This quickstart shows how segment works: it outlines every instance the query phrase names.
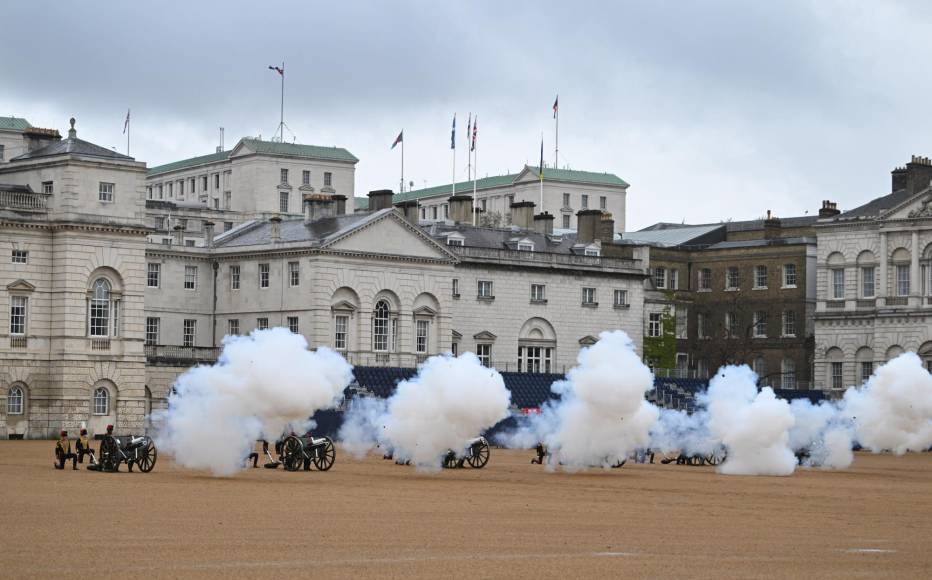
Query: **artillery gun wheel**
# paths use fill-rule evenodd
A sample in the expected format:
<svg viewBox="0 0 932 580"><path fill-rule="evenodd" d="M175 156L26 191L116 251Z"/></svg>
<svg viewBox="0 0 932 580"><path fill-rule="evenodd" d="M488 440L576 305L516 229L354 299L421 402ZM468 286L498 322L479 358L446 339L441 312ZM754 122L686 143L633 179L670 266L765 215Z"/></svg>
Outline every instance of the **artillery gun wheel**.
<svg viewBox="0 0 932 580"><path fill-rule="evenodd" d="M479 469L483 468L488 463L490 456L490 447L485 441L481 441L478 445L473 448L473 452L465 459L471 467Z"/></svg>
<svg viewBox="0 0 932 580"><path fill-rule="evenodd" d="M725 459L726 453L724 449L717 449L706 457L706 461L709 465L716 466L720 465Z"/></svg>
<svg viewBox="0 0 932 580"><path fill-rule="evenodd" d="M100 458L99 462L101 466L101 471L117 472L119 468L122 458L116 439L110 435L101 439L100 450Z"/></svg>
<svg viewBox="0 0 932 580"><path fill-rule="evenodd" d="M138 450L139 455L136 463L140 471L144 473L150 473L154 467L157 460L157 450L154 444L150 439L145 446Z"/></svg>
<svg viewBox="0 0 932 580"><path fill-rule="evenodd" d="M335 461L335 448L333 442L329 437L325 437L325 442L313 459L313 462L316 468L321 471L327 471L332 467Z"/></svg>
<svg viewBox="0 0 932 580"><path fill-rule="evenodd" d="M299 439L294 436L289 436L284 442L282 446L282 452L281 457L284 468L288 471L297 471L302 468L303 460L302 445Z"/></svg>

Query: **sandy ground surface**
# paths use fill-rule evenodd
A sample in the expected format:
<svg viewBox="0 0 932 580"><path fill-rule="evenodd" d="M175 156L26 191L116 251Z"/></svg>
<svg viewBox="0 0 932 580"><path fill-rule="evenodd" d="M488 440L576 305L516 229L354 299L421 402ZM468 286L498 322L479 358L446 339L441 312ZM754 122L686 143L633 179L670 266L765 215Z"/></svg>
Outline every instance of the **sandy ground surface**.
<svg viewBox="0 0 932 580"><path fill-rule="evenodd" d="M297 577L334 578L859 578L863 577L932 578L932 453L900 457L859 454L852 469L838 472L800 471L788 478L720 476L708 467L627 464L623 469L572 474L550 473L528 463L531 453L495 450L487 468L424 473L373 457L359 462L339 453L335 467L327 473L253 469L225 480L177 468L164 456L151 474L113 474L51 469L53 442L0 442L0 578L266 578Z"/></svg>

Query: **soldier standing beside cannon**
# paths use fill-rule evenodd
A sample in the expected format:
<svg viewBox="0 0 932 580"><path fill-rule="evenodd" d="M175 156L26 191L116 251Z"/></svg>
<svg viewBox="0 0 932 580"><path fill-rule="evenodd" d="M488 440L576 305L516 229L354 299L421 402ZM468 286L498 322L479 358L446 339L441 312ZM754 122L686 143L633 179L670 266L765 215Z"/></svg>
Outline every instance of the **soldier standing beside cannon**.
<svg viewBox="0 0 932 580"><path fill-rule="evenodd" d="M57 443L55 453L57 461L55 465L55 469L63 470L66 462L68 459L72 460L72 464L73 470L77 470L77 455L72 452L70 440L68 438L68 433L66 430L62 430L60 434L60 438Z"/></svg>

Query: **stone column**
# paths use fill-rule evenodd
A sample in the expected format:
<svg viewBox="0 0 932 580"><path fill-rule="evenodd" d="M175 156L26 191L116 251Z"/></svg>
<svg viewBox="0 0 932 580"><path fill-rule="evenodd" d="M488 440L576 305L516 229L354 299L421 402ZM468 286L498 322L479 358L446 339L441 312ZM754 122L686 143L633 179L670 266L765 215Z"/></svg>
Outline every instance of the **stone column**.
<svg viewBox="0 0 932 580"><path fill-rule="evenodd" d="M876 293L877 297L883 301L880 306L885 305L885 300L888 293L888 243L886 231L880 233L879 280L879 287Z"/></svg>
<svg viewBox="0 0 932 580"><path fill-rule="evenodd" d="M918 231L914 230L911 234L911 254L910 277L910 290L909 295L913 297L919 296L921 289L921 285L919 261L919 255L920 251L919 247Z"/></svg>

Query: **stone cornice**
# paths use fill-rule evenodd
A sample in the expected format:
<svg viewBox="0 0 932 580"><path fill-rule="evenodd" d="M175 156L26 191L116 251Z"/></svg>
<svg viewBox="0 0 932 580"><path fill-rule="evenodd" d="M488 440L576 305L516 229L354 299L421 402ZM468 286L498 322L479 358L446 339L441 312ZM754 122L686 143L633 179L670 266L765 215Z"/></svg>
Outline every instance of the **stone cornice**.
<svg viewBox="0 0 932 580"><path fill-rule="evenodd" d="M64 231L71 230L126 234L144 236L155 232L156 230L143 226L137 226L125 224L107 224L88 222L42 221L35 220L23 221L0 218L0 227L13 227L25 229L35 229L53 231Z"/></svg>

